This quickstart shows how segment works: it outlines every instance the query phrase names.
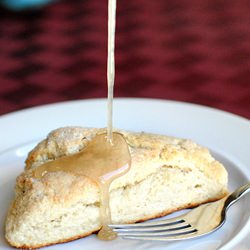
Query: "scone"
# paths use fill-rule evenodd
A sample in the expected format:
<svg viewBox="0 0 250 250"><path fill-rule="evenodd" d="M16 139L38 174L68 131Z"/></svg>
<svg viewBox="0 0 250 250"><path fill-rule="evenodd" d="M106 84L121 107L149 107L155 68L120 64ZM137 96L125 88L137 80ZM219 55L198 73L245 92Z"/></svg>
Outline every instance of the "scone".
<svg viewBox="0 0 250 250"><path fill-rule="evenodd" d="M5 227L5 236L10 245L19 248L36 248L58 243L66 242L89 235L99 230L101 226L99 213L100 199L100 192L96 183L85 176L78 176L65 172L50 172L41 179L35 179L32 174L32 169L46 162L51 161L60 157L76 153L83 149L86 145L96 134L103 133L104 129L73 127L65 127L51 132L46 139L41 142L30 152L26 161L25 171L16 179L15 198L8 212ZM224 167L210 155L208 150L191 141L172 137L143 133L134 133L123 131L119 131L126 138L132 158L131 170L123 176L113 181L110 187L110 202L111 214L113 223L132 223L162 216L180 209L191 207L210 201L219 199L227 195L227 173Z"/></svg>

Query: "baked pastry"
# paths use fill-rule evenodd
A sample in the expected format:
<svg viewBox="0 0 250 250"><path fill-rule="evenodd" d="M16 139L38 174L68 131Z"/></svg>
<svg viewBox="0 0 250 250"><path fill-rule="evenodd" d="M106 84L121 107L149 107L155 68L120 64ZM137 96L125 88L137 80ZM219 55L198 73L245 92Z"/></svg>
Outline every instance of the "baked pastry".
<svg viewBox="0 0 250 250"><path fill-rule="evenodd" d="M32 174L32 170L45 162L52 161L66 155L74 154L83 149L96 134L103 133L104 129L74 127L64 127L51 132L46 139L41 142L30 152L26 161L25 171L17 178L15 190L15 198L8 211L5 227L5 236L10 245L19 248L35 248L69 241L86 236L98 231L101 227L99 214L100 198L100 191L96 183L88 177L75 175L67 172L50 172L40 179L36 179ZM223 197L227 194L227 172L223 166L211 156L208 150L191 141L172 137L145 133L134 133L123 131L119 131L126 138L132 158L132 162L130 171L112 182L110 189L110 202L111 214L113 223L132 223L162 216L180 209L191 207L210 201L214 201Z"/></svg>

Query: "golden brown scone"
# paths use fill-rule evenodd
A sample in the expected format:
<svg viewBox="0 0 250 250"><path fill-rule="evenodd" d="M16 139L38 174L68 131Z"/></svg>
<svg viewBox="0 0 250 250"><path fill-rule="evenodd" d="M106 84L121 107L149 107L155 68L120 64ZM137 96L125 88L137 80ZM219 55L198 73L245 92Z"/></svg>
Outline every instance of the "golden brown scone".
<svg viewBox="0 0 250 250"><path fill-rule="evenodd" d="M26 161L25 171L17 178L16 187L16 195L7 215L5 228L6 238L10 245L20 248L35 248L68 241L86 236L100 229L99 210L99 204L100 194L97 184L87 177L79 176L64 172L52 172L39 179L33 178L31 173L32 169L48 161L79 152L96 134L104 132L103 129L72 127L65 127L51 132L46 139L41 142L30 152ZM179 139L172 137L143 133L134 133L119 131L124 135L129 145L132 158L131 170L123 176L113 181L110 188L110 204L113 223L129 223L162 216L177 210L194 206L205 202L219 199L227 194L227 173L224 167L210 155L209 151L189 140Z"/></svg>

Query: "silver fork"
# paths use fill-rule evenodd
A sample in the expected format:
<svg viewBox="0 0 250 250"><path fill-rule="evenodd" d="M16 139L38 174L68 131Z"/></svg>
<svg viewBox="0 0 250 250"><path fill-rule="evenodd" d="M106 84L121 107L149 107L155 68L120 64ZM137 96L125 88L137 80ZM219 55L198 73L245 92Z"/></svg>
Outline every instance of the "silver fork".
<svg viewBox="0 0 250 250"><path fill-rule="evenodd" d="M142 223L130 224L117 224L109 225L118 235L124 238L129 239L149 240L166 241L170 241L177 240L188 239L200 236L205 235L214 231L221 227L224 223L226 219L226 213L228 208L237 201L244 195L250 191L250 183L249 183L235 190L234 192L220 200L202 205L195 208L183 215L174 218L156 221Z"/></svg>

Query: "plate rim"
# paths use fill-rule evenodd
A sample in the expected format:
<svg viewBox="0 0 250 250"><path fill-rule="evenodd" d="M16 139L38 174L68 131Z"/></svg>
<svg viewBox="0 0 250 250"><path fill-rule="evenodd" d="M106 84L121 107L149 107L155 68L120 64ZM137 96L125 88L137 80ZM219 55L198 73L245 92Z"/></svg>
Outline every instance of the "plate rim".
<svg viewBox="0 0 250 250"><path fill-rule="evenodd" d="M214 107L202 104L194 103L190 102L182 101L167 99L156 98L136 97L115 97L114 99L114 103L124 101L135 101L142 102L140 101L146 102L144 101L157 102L161 102L171 104L179 105L183 105L195 108L199 108L214 112L218 112L225 115L230 117L233 118L239 119L250 124L250 119L228 111ZM107 98L102 97L100 98L90 98L73 100L69 100L58 102L49 103L40 105L33 106L13 111L0 115L0 121L3 119L13 116L20 115L27 112L32 112L36 110L43 109L45 109L58 106L72 104L78 104L84 102L91 102L102 101L106 102Z"/></svg>

